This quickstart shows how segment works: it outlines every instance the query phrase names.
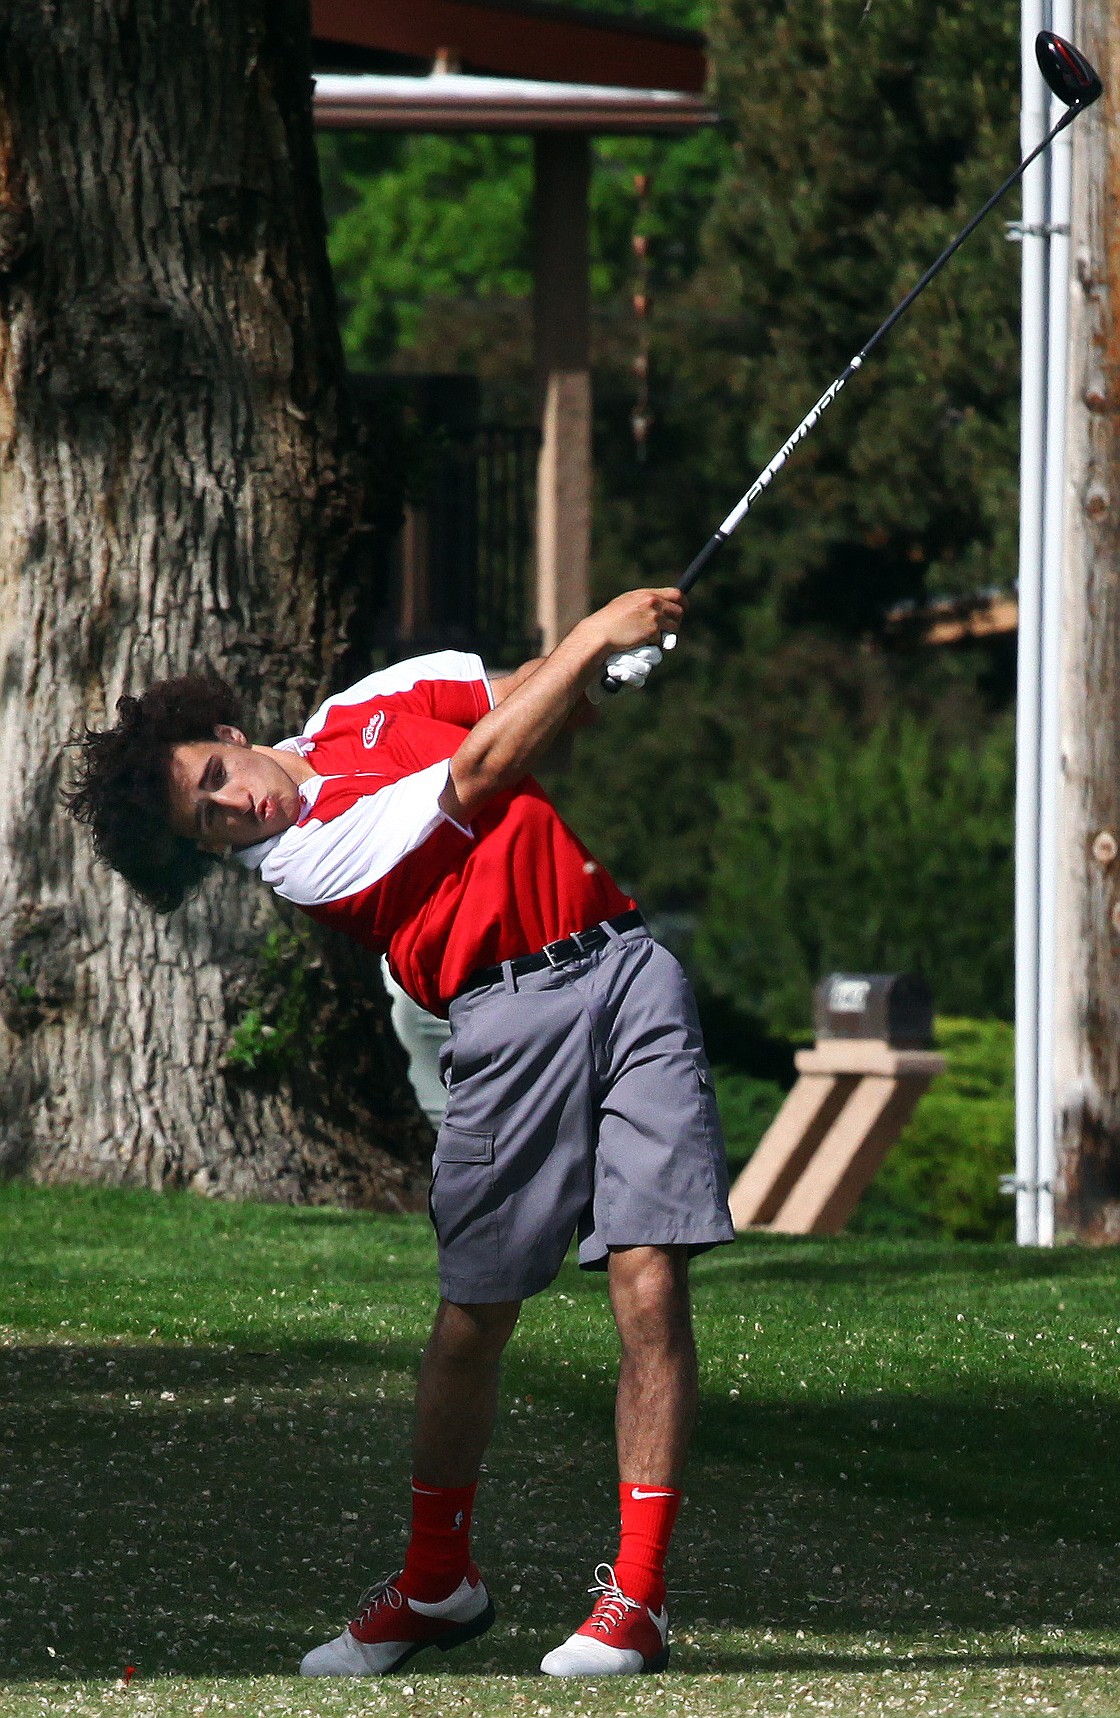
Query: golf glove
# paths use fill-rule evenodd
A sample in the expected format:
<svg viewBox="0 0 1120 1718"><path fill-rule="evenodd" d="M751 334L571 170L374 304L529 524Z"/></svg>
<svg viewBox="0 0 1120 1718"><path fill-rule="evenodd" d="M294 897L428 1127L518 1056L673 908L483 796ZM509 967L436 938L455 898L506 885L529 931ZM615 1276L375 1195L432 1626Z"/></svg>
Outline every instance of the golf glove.
<svg viewBox="0 0 1120 1718"><path fill-rule="evenodd" d="M664 634L660 648L652 645L639 646L630 651L617 653L608 658L602 678L591 683L585 693L592 704L599 704L605 694L604 681L609 680L615 693L631 688L642 689L653 669L662 661L663 653L674 649L678 640L675 634Z"/></svg>
<svg viewBox="0 0 1120 1718"><path fill-rule="evenodd" d="M651 672L662 660L662 650L654 645L637 646L631 651L617 653L607 659L605 674L622 688L642 689Z"/></svg>

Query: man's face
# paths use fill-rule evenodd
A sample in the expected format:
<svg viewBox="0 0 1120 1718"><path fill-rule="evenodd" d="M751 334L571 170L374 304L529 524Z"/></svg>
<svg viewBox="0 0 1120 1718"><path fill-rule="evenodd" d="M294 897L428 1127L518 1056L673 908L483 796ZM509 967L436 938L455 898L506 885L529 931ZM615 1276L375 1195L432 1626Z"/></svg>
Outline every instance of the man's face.
<svg viewBox="0 0 1120 1718"><path fill-rule="evenodd" d="M222 852L226 849L249 846L289 829L299 820L300 804L296 783L271 751L253 748L238 729L220 727L214 740L183 743L171 748L169 767L170 824L175 834L194 840L204 851Z"/></svg>

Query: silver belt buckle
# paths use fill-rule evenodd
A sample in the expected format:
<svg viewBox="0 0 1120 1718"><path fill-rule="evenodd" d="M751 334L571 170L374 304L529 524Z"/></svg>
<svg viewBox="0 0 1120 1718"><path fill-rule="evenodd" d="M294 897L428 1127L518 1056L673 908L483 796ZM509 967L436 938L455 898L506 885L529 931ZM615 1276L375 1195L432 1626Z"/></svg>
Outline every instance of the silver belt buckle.
<svg viewBox="0 0 1120 1718"><path fill-rule="evenodd" d="M571 958L570 953L562 953L574 939L570 938L563 938L545 944L541 950L551 968L555 969L562 965L566 960Z"/></svg>

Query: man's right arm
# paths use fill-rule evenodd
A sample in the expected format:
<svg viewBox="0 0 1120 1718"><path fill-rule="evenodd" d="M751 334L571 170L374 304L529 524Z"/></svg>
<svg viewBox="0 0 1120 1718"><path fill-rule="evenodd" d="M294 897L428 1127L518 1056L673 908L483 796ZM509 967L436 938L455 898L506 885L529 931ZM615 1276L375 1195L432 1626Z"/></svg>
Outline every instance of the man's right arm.
<svg viewBox="0 0 1120 1718"><path fill-rule="evenodd" d="M486 800L525 775L563 727L591 679L600 672L611 654L645 644L657 644L664 632L677 632L683 617L684 599L674 587L627 592L580 622L545 660L518 672L523 676L477 724L452 758L448 782L440 798L441 809L458 823L466 824Z"/></svg>

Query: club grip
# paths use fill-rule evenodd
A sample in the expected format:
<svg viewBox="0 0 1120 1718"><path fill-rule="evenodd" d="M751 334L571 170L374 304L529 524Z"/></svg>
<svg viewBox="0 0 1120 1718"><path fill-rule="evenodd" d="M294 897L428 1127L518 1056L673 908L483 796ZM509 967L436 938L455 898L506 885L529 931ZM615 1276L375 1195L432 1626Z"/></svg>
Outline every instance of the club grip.
<svg viewBox="0 0 1120 1718"><path fill-rule="evenodd" d="M678 588L684 593L688 592L723 545L726 539L722 532L717 530L692 561L678 582Z"/></svg>
<svg viewBox="0 0 1120 1718"><path fill-rule="evenodd" d="M706 567L722 547L726 540L726 536L721 530L717 530L689 565L676 586L684 594L690 590ZM609 696L617 695L623 688L621 683L613 680L604 670L600 683L603 693Z"/></svg>

